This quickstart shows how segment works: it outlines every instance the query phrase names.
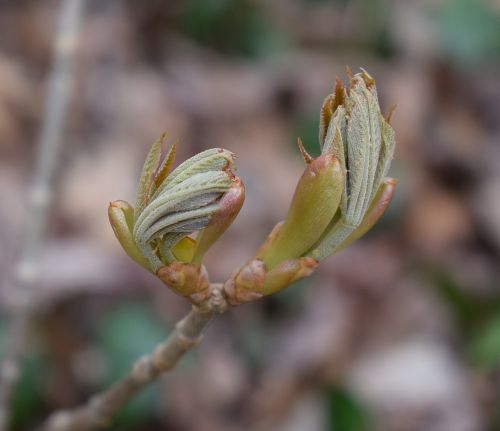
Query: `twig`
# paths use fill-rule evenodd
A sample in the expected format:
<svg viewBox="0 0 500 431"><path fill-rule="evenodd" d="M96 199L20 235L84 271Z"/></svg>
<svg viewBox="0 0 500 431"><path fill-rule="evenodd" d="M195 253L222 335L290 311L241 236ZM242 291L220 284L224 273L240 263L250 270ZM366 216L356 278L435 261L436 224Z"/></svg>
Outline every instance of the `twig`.
<svg viewBox="0 0 500 431"><path fill-rule="evenodd" d="M88 431L101 429L108 426L117 411L150 383L166 372L172 369L183 355L199 343L203 331L216 312L212 306L202 309L194 306L189 314L176 324L175 329L165 342L157 346L151 354L142 357L132 367L128 375L107 390L93 397L84 405L74 410L56 412L50 417L46 424L42 426L41 431Z"/></svg>
<svg viewBox="0 0 500 431"><path fill-rule="evenodd" d="M53 68L50 74L43 112L42 124L38 141L35 171L29 197L29 210L25 226L25 237L15 275L13 293L15 299L10 303L12 316L8 327L6 351L0 369L0 430L6 429L8 421L8 412L11 392L17 381L20 373L19 364L30 323L32 311L37 302L34 287L38 274L38 261L49 210L53 198L52 183L58 163L68 103L72 87L72 72L84 0L64 0L59 20L58 30L54 41Z"/></svg>

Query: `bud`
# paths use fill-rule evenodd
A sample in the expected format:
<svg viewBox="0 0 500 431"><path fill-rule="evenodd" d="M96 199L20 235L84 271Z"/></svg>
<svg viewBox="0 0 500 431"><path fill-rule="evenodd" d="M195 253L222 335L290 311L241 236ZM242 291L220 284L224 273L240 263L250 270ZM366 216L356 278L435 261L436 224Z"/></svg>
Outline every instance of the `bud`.
<svg viewBox="0 0 500 431"><path fill-rule="evenodd" d="M226 172L216 171L211 171L195 174L179 184L168 187L147 205L136 220L134 226L133 234L135 242L143 254L151 263L152 267L156 270L160 267L176 260L171 250L179 240L193 232L204 228L209 224L211 216L219 208L218 201L225 191L229 189L232 182L231 178Z"/></svg>
<svg viewBox="0 0 500 431"><path fill-rule="evenodd" d="M228 279L224 285L224 290L226 298L231 305L239 305L259 299L263 296L262 289L264 284L266 273L265 265L261 259L253 259L238 270Z"/></svg>
<svg viewBox="0 0 500 431"><path fill-rule="evenodd" d="M269 295L277 292L285 288L296 281L312 274L312 273L319 263L314 259L309 257L303 257L301 258L288 260L281 263L266 274L261 291L263 295Z"/></svg>
<svg viewBox="0 0 500 431"><path fill-rule="evenodd" d="M193 265L180 262L175 262L170 265L161 267L157 272L157 276L168 286L177 293L183 296L189 297L194 302L200 304L204 302L209 296L209 286L208 275L204 266L196 267Z"/></svg>
<svg viewBox="0 0 500 431"><path fill-rule="evenodd" d="M224 284L224 290L226 298L231 305L238 305L253 301L262 297L273 294L285 288L292 283L311 274L319 263L315 259L308 257L304 257L296 259L292 259L282 262L268 272L264 263L261 259L254 259L250 261L232 275L228 281Z"/></svg>
<svg viewBox="0 0 500 431"><path fill-rule="evenodd" d="M329 227L307 255L322 260L358 238L373 226L375 217L369 215L372 204L378 199L376 195L379 190L384 190L383 183L393 157L395 144L394 131L381 113L374 79L363 69L362 72L350 77L349 85L344 88L338 79L334 92L325 99L321 112L320 131L320 142L323 154L333 154L340 160L344 177L344 186L339 210ZM391 199L385 199L386 205L377 205L377 220ZM392 196L395 185L394 180L386 190Z"/></svg>
<svg viewBox="0 0 500 431"><path fill-rule="evenodd" d="M253 259L234 274L225 285L225 293L233 304L241 303L277 292L293 282L312 273L319 261L347 246L371 229L390 203L397 181L386 177L393 155L395 143L394 131L381 114L374 80L366 71L351 76L348 86L344 87L338 79L333 93L326 97L321 110L319 138L322 154L314 160L309 156L299 141L299 147L307 166L298 184L285 220L275 227Z"/></svg>
<svg viewBox="0 0 500 431"><path fill-rule="evenodd" d="M153 145L146 159L139 182L135 208L122 201L112 203L109 210L110 220L114 231L124 249L134 260L156 274L160 268L179 262L189 264L196 257L197 261L201 260L196 241L188 236L196 231L203 231L214 223L217 227L212 229L220 236L234 218L243 201L241 181L232 173L231 168L234 158L232 153L223 149L213 149L202 152L184 162L171 172L176 149L175 143L162 161L161 150L164 134ZM167 275L177 282L179 292L189 292L188 281L195 276L183 266L176 265ZM222 209L228 207L228 199L234 201L234 189L241 190L238 205L233 204L227 211L231 214L224 216ZM210 247L218 236L212 233L210 241L204 240L203 253ZM180 284L180 279L188 275L187 279ZM224 200L227 192L230 196Z"/></svg>

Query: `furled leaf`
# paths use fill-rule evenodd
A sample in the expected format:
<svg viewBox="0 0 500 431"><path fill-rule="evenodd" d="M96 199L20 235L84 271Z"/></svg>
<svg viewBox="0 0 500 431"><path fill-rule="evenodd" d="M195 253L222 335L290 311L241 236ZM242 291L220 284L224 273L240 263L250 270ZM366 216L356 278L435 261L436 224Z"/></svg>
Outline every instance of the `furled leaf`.
<svg viewBox="0 0 500 431"><path fill-rule="evenodd" d="M150 194L153 194L161 185L165 180L170 172L175 158L177 147L177 142L175 142L170 149L168 153L165 157L158 170L154 177L153 187L152 188Z"/></svg>
<svg viewBox="0 0 500 431"><path fill-rule="evenodd" d="M158 188L152 195L152 199L154 199L161 194L168 188L174 187L196 174L213 171L222 171L233 162L234 158L233 154L227 150L219 148L206 150L190 158L178 166Z"/></svg>
<svg viewBox="0 0 500 431"><path fill-rule="evenodd" d="M161 148L165 137L165 133L163 133L158 140L154 142L145 160L139 182L136 198L136 202L134 212L134 219L136 220L148 203L151 187L153 180L153 176L157 169L161 158Z"/></svg>

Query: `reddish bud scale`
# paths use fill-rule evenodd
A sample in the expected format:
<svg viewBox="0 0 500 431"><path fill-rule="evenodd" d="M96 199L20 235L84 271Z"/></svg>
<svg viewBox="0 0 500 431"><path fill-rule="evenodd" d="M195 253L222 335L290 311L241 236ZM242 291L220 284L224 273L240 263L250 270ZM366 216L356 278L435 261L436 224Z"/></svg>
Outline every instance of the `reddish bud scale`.
<svg viewBox="0 0 500 431"><path fill-rule="evenodd" d="M218 203L219 208L211 217L209 225L201 231L200 231L196 241L196 247L192 263L195 265L200 265L203 257L206 252L214 243L224 233L234 220L238 214L243 204L245 197L245 192L243 184L239 177L234 177L232 184L228 191L222 196Z"/></svg>
<svg viewBox="0 0 500 431"><path fill-rule="evenodd" d="M196 267L190 264L179 262L175 262L167 266L162 267L157 271L157 275L163 283L180 295L190 297L191 300L196 303L201 303L209 297L209 283L206 271L203 267Z"/></svg>
<svg viewBox="0 0 500 431"><path fill-rule="evenodd" d="M298 259L288 260L279 264L276 267L266 274L263 286L262 287L262 293L265 295L269 295L277 292L285 288L292 283L311 274L318 265L318 260L308 257Z"/></svg>
<svg viewBox="0 0 500 431"><path fill-rule="evenodd" d="M232 305L238 305L253 301L263 296L262 292L262 287L264 283L266 273L264 263L259 259L253 259L233 274L230 278L224 285L224 292L228 302Z"/></svg>

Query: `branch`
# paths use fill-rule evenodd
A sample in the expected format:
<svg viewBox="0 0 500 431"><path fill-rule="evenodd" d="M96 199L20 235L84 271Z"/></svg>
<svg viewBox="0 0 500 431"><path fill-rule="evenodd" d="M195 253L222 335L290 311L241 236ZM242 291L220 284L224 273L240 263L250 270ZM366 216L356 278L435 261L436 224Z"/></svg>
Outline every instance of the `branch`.
<svg viewBox="0 0 500 431"><path fill-rule="evenodd" d="M11 393L20 373L19 364L30 324L32 312L36 307L37 300L34 285L38 277L38 261L49 210L52 200L52 183L58 164L68 103L72 87L72 72L82 11L83 0L64 0L59 20L58 30L54 42L53 68L49 75L41 128L38 140L35 171L29 196L29 209L25 225L25 236L14 278L14 287L9 305L12 316L7 328L7 345L0 369L0 430L6 429L9 418L8 412Z"/></svg>
<svg viewBox="0 0 500 431"><path fill-rule="evenodd" d="M73 410L56 412L48 420L39 431L88 431L101 429L109 425L113 417L119 409L152 382L175 367L178 362L185 354L199 343L202 336L202 332L216 312L222 311L219 307L209 306L204 309L194 306L188 315L176 324L175 329L165 342L157 346L151 354L141 357L132 367L128 375L107 390L93 397L84 405Z"/></svg>

